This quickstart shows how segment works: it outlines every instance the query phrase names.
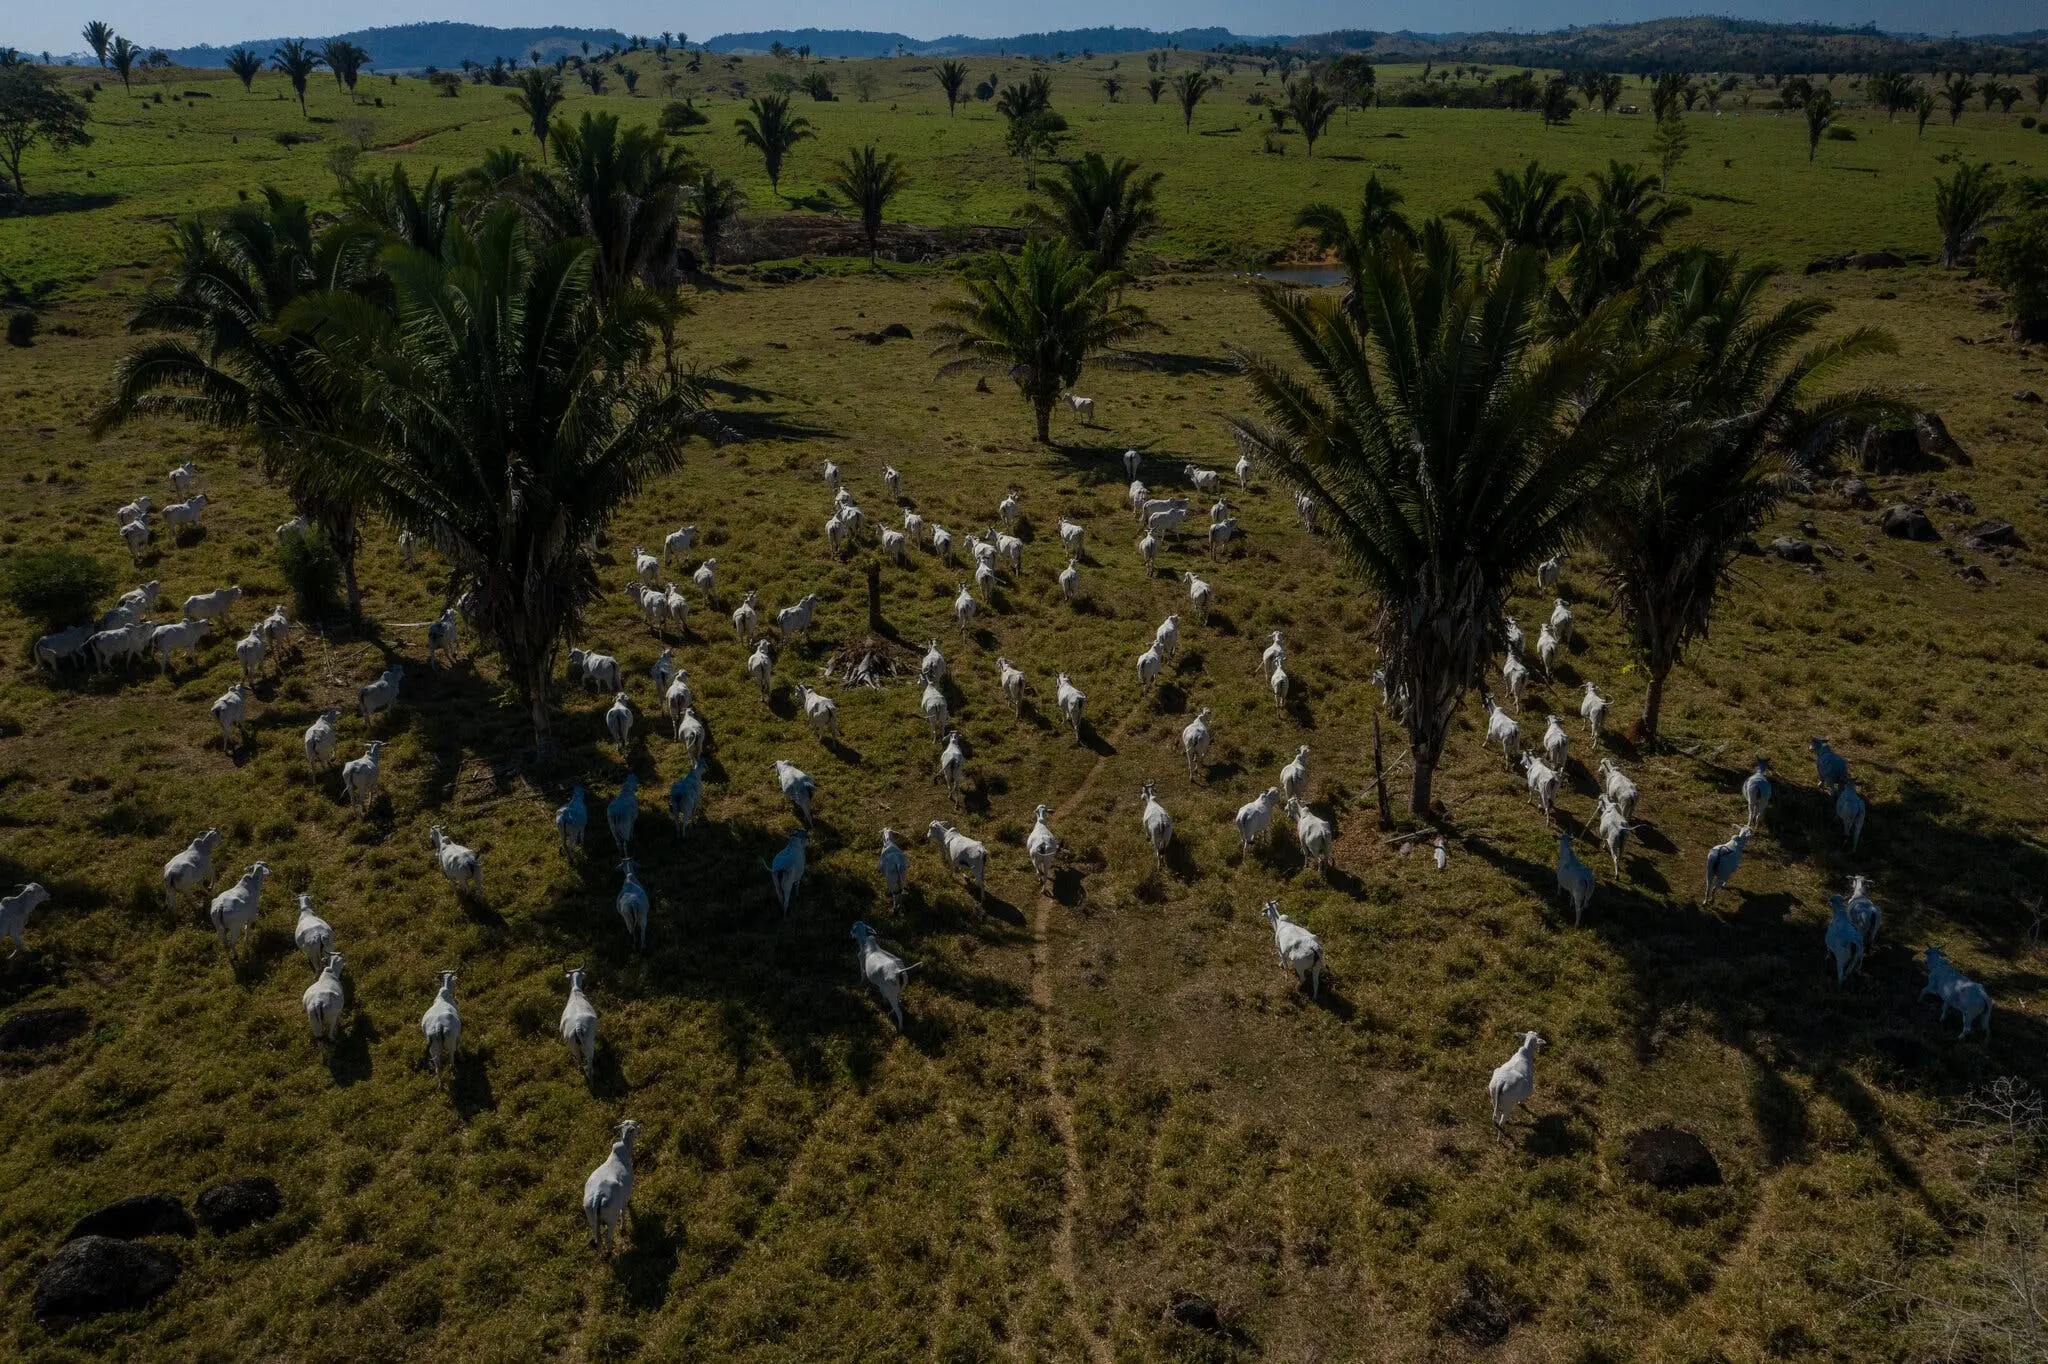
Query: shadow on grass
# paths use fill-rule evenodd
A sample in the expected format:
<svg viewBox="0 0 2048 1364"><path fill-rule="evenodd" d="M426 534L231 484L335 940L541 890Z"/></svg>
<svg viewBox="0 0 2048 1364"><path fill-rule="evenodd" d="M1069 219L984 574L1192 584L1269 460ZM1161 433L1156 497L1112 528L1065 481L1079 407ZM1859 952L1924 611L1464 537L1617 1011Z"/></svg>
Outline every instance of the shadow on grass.
<svg viewBox="0 0 2048 1364"><path fill-rule="evenodd" d="M0 199L0 220L9 217L41 217L88 212L108 207L121 201L122 194L107 192L90 193L60 191L33 194L25 198Z"/></svg>

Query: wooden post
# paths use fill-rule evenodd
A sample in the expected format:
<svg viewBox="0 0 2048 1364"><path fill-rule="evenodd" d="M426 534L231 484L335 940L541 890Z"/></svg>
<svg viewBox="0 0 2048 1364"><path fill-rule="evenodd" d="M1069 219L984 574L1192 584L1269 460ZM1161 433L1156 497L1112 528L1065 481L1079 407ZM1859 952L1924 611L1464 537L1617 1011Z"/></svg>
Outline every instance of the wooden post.
<svg viewBox="0 0 2048 1364"><path fill-rule="evenodd" d="M1381 731L1378 712L1376 710L1373 717L1373 756L1379 824L1382 829L1388 829L1394 826L1385 786L1382 756Z"/></svg>
<svg viewBox="0 0 2048 1364"><path fill-rule="evenodd" d="M879 558L870 558L865 566L866 578L868 625L871 632L878 635L883 632L883 621L881 611L881 572Z"/></svg>

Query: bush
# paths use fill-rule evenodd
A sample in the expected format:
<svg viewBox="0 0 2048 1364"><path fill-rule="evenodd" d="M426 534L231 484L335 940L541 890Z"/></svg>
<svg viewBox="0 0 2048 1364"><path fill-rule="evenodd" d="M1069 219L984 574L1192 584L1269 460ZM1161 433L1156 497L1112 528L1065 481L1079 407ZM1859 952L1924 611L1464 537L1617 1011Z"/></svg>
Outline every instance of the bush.
<svg viewBox="0 0 2048 1364"><path fill-rule="evenodd" d="M41 324L38 316L33 310L21 309L10 314L7 321L6 336L8 344L17 347L30 347Z"/></svg>
<svg viewBox="0 0 2048 1364"><path fill-rule="evenodd" d="M2036 208L2017 214L1993 230L1978 254L1978 261L1988 277L2007 292L2008 304L2015 316L2022 340L2048 341L2048 208Z"/></svg>
<svg viewBox="0 0 2048 1364"><path fill-rule="evenodd" d="M2022 129L2033 129L2037 123L2035 116L2031 115L2024 115L2019 122Z"/></svg>
<svg viewBox="0 0 2048 1364"><path fill-rule="evenodd" d="M1852 129L1838 124L1830 127L1826 134L1828 140L1848 142L1856 141L1856 134Z"/></svg>
<svg viewBox="0 0 2048 1364"><path fill-rule="evenodd" d="M93 556L65 548L16 554L6 565L6 591L11 604L24 617L52 631L96 620L97 605L115 589L115 574Z"/></svg>
<svg viewBox="0 0 2048 1364"><path fill-rule="evenodd" d="M308 532L288 534L279 546L280 569L294 600L293 614L303 621L317 621L338 613L340 606L341 564L324 535L316 529Z"/></svg>
<svg viewBox="0 0 2048 1364"><path fill-rule="evenodd" d="M669 102L662 110L659 122L662 131L669 134L678 134L687 129L707 124L710 120L705 112L696 108L691 100Z"/></svg>

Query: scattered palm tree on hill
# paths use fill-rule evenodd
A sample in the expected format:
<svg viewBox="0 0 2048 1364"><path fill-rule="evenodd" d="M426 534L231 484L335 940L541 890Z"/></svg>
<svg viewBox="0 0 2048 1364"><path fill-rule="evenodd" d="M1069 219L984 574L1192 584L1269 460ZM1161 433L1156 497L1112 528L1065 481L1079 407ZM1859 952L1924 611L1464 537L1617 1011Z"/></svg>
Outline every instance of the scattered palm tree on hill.
<svg viewBox="0 0 2048 1364"><path fill-rule="evenodd" d="M373 231L386 243L399 243L438 256L457 220L457 194L454 180L442 181L436 168L416 189L402 162L393 164L385 175L365 174L351 180L341 194L345 211L353 222Z"/></svg>
<svg viewBox="0 0 2048 1364"><path fill-rule="evenodd" d="M1816 155L1818 144L1827 129L1834 124L1837 110L1833 97L1825 88L1814 92L1807 100L1804 111L1809 145L1809 162L1813 161Z"/></svg>
<svg viewBox="0 0 2048 1364"><path fill-rule="evenodd" d="M702 388L687 379L644 377L659 307L642 292L597 305L593 292L597 250L585 239L538 244L516 210L501 206L472 232L456 228L441 259L404 248L387 248L380 261L393 287L393 311L360 307L348 295L307 300L301 319L319 332L336 388L349 397L353 417L338 433L308 432L335 464L350 469L383 514L402 527L436 536L472 597L475 626L527 706L539 756L552 751L552 699L559 652L599 588L591 544L620 506L682 462L682 439L703 421Z"/></svg>
<svg viewBox="0 0 2048 1364"><path fill-rule="evenodd" d="M1312 203L1298 212L1294 226L1314 231L1319 247L1335 255L1350 281L1344 305L1355 312L1362 298L1355 284L1366 272L1369 259L1395 245L1415 246L1418 239L1412 226L1399 207L1405 198L1399 190L1383 183L1375 173L1370 175L1363 189L1355 222L1346 218L1343 209L1331 203Z"/></svg>
<svg viewBox="0 0 2048 1364"><path fill-rule="evenodd" d="M1941 259L1944 266L1954 266L1960 263L1980 236L2003 200L2007 188L1988 163L1965 163L1958 164L1951 176L1935 181L1935 212L1942 243Z"/></svg>
<svg viewBox="0 0 2048 1364"><path fill-rule="evenodd" d="M1515 245L1489 271L1473 271L1439 221L1422 228L1418 250L1398 244L1365 257L1354 310L1327 298L1267 288L1261 300L1308 374L1272 358L1242 354L1261 415L1232 421L1242 447L1315 502L1318 521L1380 601L1373 626L1390 702L1408 732L1413 773L1408 807L1417 818L1432 819L1432 783L1463 696L1477 684L1502 629L1502 601L1511 584L1567 543L1582 523L1585 502L1643 424L1647 367L1618 351L1620 321L1611 310L1540 347L1535 325L1547 285L1542 259L1534 247Z"/></svg>
<svg viewBox="0 0 2048 1364"><path fill-rule="evenodd" d="M335 76L338 86L353 96L363 66L369 62L370 55L365 49L345 39L330 39L321 48L321 59Z"/></svg>
<svg viewBox="0 0 2048 1364"><path fill-rule="evenodd" d="M124 91L131 90L131 78L134 67L143 57L142 49L123 36L116 36L108 53L107 64L123 79Z"/></svg>
<svg viewBox="0 0 2048 1364"><path fill-rule="evenodd" d="M1306 141L1308 154L1312 157L1314 144L1339 108L1338 102L1328 94L1318 82L1311 78L1296 84L1289 92L1286 108L1295 121Z"/></svg>
<svg viewBox="0 0 2048 1364"><path fill-rule="evenodd" d="M957 60L948 60L940 64L937 70L937 79L947 99L949 116L953 115L970 73L965 63Z"/></svg>
<svg viewBox="0 0 2048 1364"><path fill-rule="evenodd" d="M1447 216L1472 232L1475 244L1501 257L1520 247L1528 247L1547 257L1563 245L1567 202L1562 190L1566 180L1565 172L1544 170L1532 159L1519 176L1500 168L1493 171L1493 183L1476 194L1480 209L1454 208Z"/></svg>
<svg viewBox="0 0 2048 1364"><path fill-rule="evenodd" d="M1052 408L1077 380L1085 362L1152 326L1140 308L1119 301L1120 276L1094 272L1087 257L1059 238L1029 240L1017 256L993 255L959 279L963 296L942 301L936 308L945 320L933 329L940 342L933 353L956 356L940 373L951 373L970 368L1008 375L1033 408L1038 441L1049 444Z"/></svg>
<svg viewBox="0 0 2048 1364"><path fill-rule="evenodd" d="M1951 125L1956 124L1967 107L1967 102L1975 92L1976 86L1967 74L1958 72L1952 74L1941 90L1941 96L1948 106Z"/></svg>
<svg viewBox="0 0 2048 1364"><path fill-rule="evenodd" d="M1575 320L1587 317L1598 307L1640 283L1653 250L1660 246L1674 224L1690 215L1691 205L1665 195L1656 176L1626 163L1611 160L1606 170L1590 172L1591 189L1568 197L1563 237L1567 252L1558 273L1558 297L1562 310Z"/></svg>
<svg viewBox="0 0 2048 1364"><path fill-rule="evenodd" d="M785 157L799 142L813 137L814 133L807 119L790 113L790 101L787 95L770 94L749 99L749 114L734 121L740 139L760 154L773 191L779 192L779 179Z"/></svg>
<svg viewBox="0 0 2048 1364"><path fill-rule="evenodd" d="M246 94L252 90L254 78L263 70L263 59L259 54L245 47L237 47L231 51L225 61L225 66L242 82Z"/></svg>
<svg viewBox="0 0 2048 1364"><path fill-rule="evenodd" d="M872 143L849 153L826 183L860 216L862 234L868 245L872 262L877 256L882 215L888 203L907 185L909 178L900 158L893 153L880 154Z"/></svg>
<svg viewBox="0 0 2048 1364"><path fill-rule="evenodd" d="M310 75L323 63L323 58L313 52L299 39L287 39L272 53L271 67L286 75L300 103L303 117L307 116L306 93Z"/></svg>
<svg viewBox="0 0 2048 1364"><path fill-rule="evenodd" d="M1065 237L1076 249L1086 254L1098 272L1123 270L1134 242L1157 226L1156 192L1163 173L1143 172L1138 162L1119 157L1112 163L1093 150L1062 168L1063 175L1045 186L1050 205L1031 204L1027 212L1037 223Z"/></svg>
<svg viewBox="0 0 2048 1364"><path fill-rule="evenodd" d="M1718 593L1728 580L1740 543L1760 526L1786 490L1788 455L1853 418L1871 418L1892 404L1867 390L1820 396L1816 387L1835 366L1894 349L1888 335L1865 327L1802 350L1832 309L1827 302L1807 297L1770 308L1770 266L1742 266L1732 257L1695 250L1677 268L1661 308L1645 320L1642 344L1684 357L1663 386L1658 421L1640 456L1621 464L1593 495L1589 534L1605 556L1600 569L1648 682L1639 736L1654 745L1666 680L1691 643L1706 636Z"/></svg>
<svg viewBox="0 0 2048 1364"><path fill-rule="evenodd" d="M102 67L106 67L108 51L115 36L114 30L106 22L94 20L85 24L82 30L82 36L93 53L98 64Z"/></svg>
<svg viewBox="0 0 2048 1364"><path fill-rule="evenodd" d="M547 159L549 138L554 114L566 97L559 69L536 66L521 71L513 83L517 88L507 96L527 117L529 130L540 145L544 163Z"/></svg>
<svg viewBox="0 0 2048 1364"><path fill-rule="evenodd" d="M574 127L559 123L552 131L553 170L529 178L519 200L550 242L581 238L593 245L588 291L599 305L608 305L637 282L664 290L673 284L679 220L695 167L689 155L643 124L623 125L617 115L584 113Z"/></svg>
<svg viewBox="0 0 2048 1364"><path fill-rule="evenodd" d="M1204 96L1213 86L1212 78L1205 72L1191 68L1172 78L1168 85L1173 91L1184 120L1184 131L1190 131L1193 112Z"/></svg>
<svg viewBox="0 0 2048 1364"><path fill-rule="evenodd" d="M719 248L732 225L737 221L747 202L737 183L707 166L700 169L691 184L682 208L682 218L697 228L706 268L715 268L718 262Z"/></svg>

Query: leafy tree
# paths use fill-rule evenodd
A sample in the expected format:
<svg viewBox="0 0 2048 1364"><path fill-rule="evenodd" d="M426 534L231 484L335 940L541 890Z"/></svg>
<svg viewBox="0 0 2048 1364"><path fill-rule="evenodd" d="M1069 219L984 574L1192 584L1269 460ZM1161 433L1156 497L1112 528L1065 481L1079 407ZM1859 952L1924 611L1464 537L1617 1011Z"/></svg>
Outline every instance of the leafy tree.
<svg viewBox="0 0 2048 1364"><path fill-rule="evenodd" d="M557 70L549 67L530 67L520 73L514 83L518 88L507 97L527 116L530 131L541 146L544 164L547 159L549 138L554 114L566 97L561 76Z"/></svg>
<svg viewBox="0 0 2048 1364"><path fill-rule="evenodd" d="M1541 108L1542 117L1546 126L1561 124L1568 121L1576 106L1570 97L1571 83L1560 75L1545 84Z"/></svg>
<svg viewBox="0 0 2048 1364"><path fill-rule="evenodd" d="M306 101L307 86L311 75L323 62L323 58L309 49L299 39L287 39L273 52L271 60L272 68L286 75L301 105L302 117L308 116Z"/></svg>
<svg viewBox="0 0 2048 1364"><path fill-rule="evenodd" d="M1184 119L1184 131L1190 131L1193 112L1202 99L1214 86L1215 82L1206 72L1190 69L1173 78L1170 84Z"/></svg>
<svg viewBox="0 0 2048 1364"><path fill-rule="evenodd" d="M1053 407L1078 378L1085 362L1152 325L1140 308L1119 301L1120 276L1093 271L1088 258L1060 238L1031 239L1016 257L994 254L959 279L963 297L941 300L936 309L945 319L933 331L942 340L935 353L957 356L940 373L972 368L1009 375L1034 411L1038 441L1050 444L1049 424Z"/></svg>
<svg viewBox="0 0 2048 1364"><path fill-rule="evenodd" d="M107 58L108 64L122 79L125 92L131 89L131 76L134 68L142 56L142 49L124 37L116 36Z"/></svg>
<svg viewBox="0 0 2048 1364"><path fill-rule="evenodd" d="M1969 253L2003 200L2007 187L1987 163L1965 163L1958 164L1950 176L1935 182L1935 214L1941 237L1941 261L1944 266L1956 266Z"/></svg>
<svg viewBox="0 0 2048 1364"><path fill-rule="evenodd" d="M6 169L15 196L25 196L27 192L21 169L23 158L31 148L40 144L58 152L91 144L92 138L87 130L88 106L82 98L68 91L47 68L23 61L0 65L0 165Z"/></svg>
<svg viewBox="0 0 2048 1364"><path fill-rule="evenodd" d="M691 128L707 125L710 117L694 105L692 98L681 101L671 101L664 107L658 123L664 133L677 135Z"/></svg>
<svg viewBox="0 0 2048 1364"><path fill-rule="evenodd" d="M1315 141L1320 137L1339 107L1338 102L1313 78L1298 83L1289 90L1286 108L1298 126L1306 142L1308 155L1312 156Z"/></svg>
<svg viewBox="0 0 2048 1364"><path fill-rule="evenodd" d="M599 588L591 542L619 508L655 478L680 467L683 437L705 425L702 387L673 376L650 382L643 369L660 310L639 293L598 306L593 294L596 247L576 238L543 245L533 240L516 212L501 206L471 232L457 228L440 260L405 248L388 248L381 261L393 284L395 313L359 307L346 295L307 300L300 321L321 335L326 363L353 412L343 434L307 433L371 495L378 510L402 527L434 534L473 596L475 625L527 706L539 757L552 752L552 699L558 654Z"/></svg>
<svg viewBox="0 0 2048 1364"><path fill-rule="evenodd" d="M112 570L94 556L64 547L14 552L5 565L5 596L23 618L39 627L55 632L94 620L99 604L113 591L117 581Z"/></svg>
<svg viewBox="0 0 2048 1364"><path fill-rule="evenodd" d="M1413 773L1408 806L1418 818L1431 819L1433 778L1464 694L1476 684L1501 632L1502 599L1512 583L1565 544L1582 525L1585 502L1644 423L1644 369L1618 352L1618 319L1608 312L1539 347L1534 326L1546 286L1542 258L1530 246L1513 247L1490 272L1471 269L1440 222L1425 224L1417 252L1400 245L1366 257L1355 310L1316 296L1266 288L1260 299L1307 373L1257 353L1242 356L1261 416L1232 420L1240 445L1309 499L1348 563L1380 600L1372 628L1393 707L1408 732Z"/></svg>
<svg viewBox="0 0 2048 1364"><path fill-rule="evenodd" d="M1913 107L1916 91L1912 77L1902 70L1894 69L1873 74L1865 80L1865 91L1874 107L1883 108L1887 113L1889 121L1894 120L1897 112Z"/></svg>
<svg viewBox="0 0 2048 1364"><path fill-rule="evenodd" d="M1111 162L1093 150L1062 168L1063 175L1045 187L1049 205L1032 204L1028 212L1037 223L1064 237L1077 251L1086 255L1097 272L1123 271L1134 242L1157 226L1156 192L1163 175L1159 172L1143 172L1138 162L1120 157Z"/></svg>
<svg viewBox="0 0 2048 1364"><path fill-rule="evenodd" d="M937 78L948 103L949 117L953 115L969 76L969 70L965 63L957 60L948 60L941 63L937 70Z"/></svg>
<svg viewBox="0 0 2048 1364"><path fill-rule="evenodd" d="M82 31L82 36L93 53L97 62L102 68L106 67L108 51L115 36L114 30L106 22L94 20L85 24Z"/></svg>
<svg viewBox="0 0 2048 1364"><path fill-rule="evenodd" d="M1147 80L1145 87L1152 103L1157 106L1167 86L1167 82L1162 76L1154 75Z"/></svg>
<svg viewBox="0 0 2048 1364"><path fill-rule="evenodd" d="M183 418L253 439L265 472L321 530L342 562L351 614L360 612L354 567L363 494L313 439L338 423L309 334L286 323L293 302L317 291L366 289L376 235L349 222L320 231L306 202L267 187L261 202L238 204L223 214L183 218L172 230L168 269L151 285L128 320L130 332L171 334L139 345L115 366L112 394L92 419L97 434L149 415Z"/></svg>
<svg viewBox="0 0 2048 1364"><path fill-rule="evenodd" d="M1609 73L1602 78L1599 88L1598 95L1603 114L1610 114L1625 87L1623 77L1618 73Z"/></svg>
<svg viewBox="0 0 2048 1364"><path fill-rule="evenodd" d="M1940 92L1948 106L1951 125L1956 124L1967 107L1967 103L1977 87L1965 73L1953 73Z"/></svg>
<svg viewBox="0 0 2048 1364"><path fill-rule="evenodd" d="M745 207L745 196L733 180L721 176L709 166L699 169L681 208L681 218L697 227L706 267L716 268L720 244Z"/></svg>
<svg viewBox="0 0 2048 1364"><path fill-rule="evenodd" d="M1605 557L1601 570L1648 682L1639 734L1647 744L1656 742L1665 680L1693 641L1706 637L1717 595L1728 580L1741 540L1759 527L1786 490L1787 457L1814 431L1886 409L1885 399L1863 391L1821 397L1814 390L1835 366L1893 349L1884 333L1862 328L1799 352L1832 309L1825 301L1805 297L1769 308L1770 266L1742 267L1732 258L1699 250L1679 267L1662 309L1644 324L1644 344L1683 357L1661 385L1660 419L1637 455L1617 467L1593 495L1590 535Z"/></svg>
<svg viewBox="0 0 2048 1364"><path fill-rule="evenodd" d="M863 148L853 150L837 165L835 174L825 182L860 216L862 234L869 246L871 262L876 259L883 212L890 201L907 185L909 178L900 158L895 153L881 154L871 142Z"/></svg>
<svg viewBox="0 0 2048 1364"><path fill-rule="evenodd" d="M1815 92L1807 101L1804 112L1809 144L1809 162L1814 160L1819 142L1827 130L1835 121L1837 108L1831 94L1823 88Z"/></svg>
<svg viewBox="0 0 2048 1364"><path fill-rule="evenodd" d="M1660 123L1678 112L1689 79L1682 73L1666 72L1657 76L1651 90L1651 100L1654 119Z"/></svg>
<svg viewBox="0 0 2048 1364"><path fill-rule="evenodd" d="M624 67L619 74L629 96L636 96L639 73L637 69L630 67Z"/></svg>
<svg viewBox="0 0 2048 1364"><path fill-rule="evenodd" d="M2018 213L1992 231L1978 255L1987 276L2007 293L2007 306L2013 311L2020 341L2048 343L2048 205Z"/></svg>
<svg viewBox="0 0 2048 1364"><path fill-rule="evenodd" d="M1041 71L1024 81L1005 87L997 98L996 110L1006 121L1006 145L1011 154L1024 162L1028 188L1036 189L1035 164L1038 156L1050 154L1067 127L1065 119L1051 108L1051 88L1049 78Z"/></svg>
<svg viewBox="0 0 2048 1364"><path fill-rule="evenodd" d="M1348 53L1335 59L1323 70L1322 81L1338 104L1362 108L1372 100L1376 87L1376 72L1368 56L1363 53Z"/></svg>
<svg viewBox="0 0 2048 1364"><path fill-rule="evenodd" d="M1682 160L1689 146L1689 133L1686 121L1681 115L1675 114L1657 125L1651 140L1651 149L1659 162L1659 187L1668 190L1670 175Z"/></svg>
<svg viewBox="0 0 2048 1364"><path fill-rule="evenodd" d="M770 94L750 99L749 115L736 119L735 126L741 140L761 154L773 191L779 192L779 178L785 157L799 142L814 137L809 121L799 115L791 115L788 96Z"/></svg>
<svg viewBox="0 0 2048 1364"><path fill-rule="evenodd" d="M328 40L321 50L321 59L335 76L337 85L353 96L363 66L369 62L370 55L365 49L345 39Z"/></svg>
<svg viewBox="0 0 2048 1364"><path fill-rule="evenodd" d="M251 92L254 78L263 70L263 59L259 54L245 47L236 47L226 58L225 65L242 83L246 93Z"/></svg>
<svg viewBox="0 0 2048 1364"><path fill-rule="evenodd" d="M1564 171L1545 171L1532 159L1518 177L1500 168L1493 171L1493 183L1475 195L1480 210L1457 208L1446 215L1472 232L1475 244L1503 259L1518 247L1530 247L1546 257L1563 245L1566 201L1561 191L1567 178Z"/></svg>

